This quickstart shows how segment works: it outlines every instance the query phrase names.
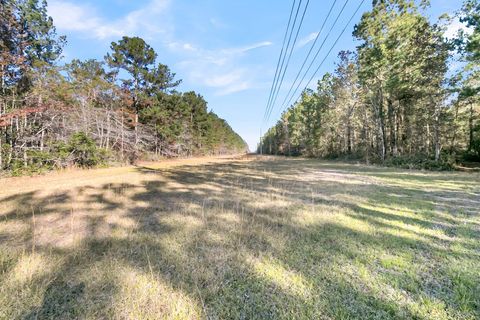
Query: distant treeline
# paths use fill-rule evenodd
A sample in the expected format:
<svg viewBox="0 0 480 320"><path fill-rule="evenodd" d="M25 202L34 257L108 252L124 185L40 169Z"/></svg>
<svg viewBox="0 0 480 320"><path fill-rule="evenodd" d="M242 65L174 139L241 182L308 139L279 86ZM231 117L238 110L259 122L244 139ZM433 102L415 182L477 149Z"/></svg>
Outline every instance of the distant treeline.
<svg viewBox="0 0 480 320"><path fill-rule="evenodd" d="M355 52L340 52L335 72L325 74L318 83L317 90L305 90L299 100L283 112L280 120L263 137L259 149L262 153L316 157L363 159L364 161L419 168L449 168L458 160L480 160L480 123L479 119L480 83L480 4L478 0L466 0L461 10L453 17L443 16L438 23L432 24L424 13L429 1L397 0L373 1L373 10L364 13L353 34L360 43ZM447 39L445 33L448 25L454 18L458 19L469 32L460 31L455 39ZM462 66L449 73L448 64Z"/></svg>
<svg viewBox="0 0 480 320"><path fill-rule="evenodd" d="M158 63L155 51L139 37L123 37L120 41L111 43L111 51L105 57L104 61L90 60L85 61L75 60L59 67L58 63L66 38L57 35L52 19L47 14L46 1L36 0L1 0L0 8L0 169L21 173L68 166L95 166L113 161L122 162L133 162L139 159L152 159L162 157L223 154L247 151L246 143L225 121L207 109L207 103L202 96L194 92L179 93L174 89L181 83L165 64Z"/></svg>

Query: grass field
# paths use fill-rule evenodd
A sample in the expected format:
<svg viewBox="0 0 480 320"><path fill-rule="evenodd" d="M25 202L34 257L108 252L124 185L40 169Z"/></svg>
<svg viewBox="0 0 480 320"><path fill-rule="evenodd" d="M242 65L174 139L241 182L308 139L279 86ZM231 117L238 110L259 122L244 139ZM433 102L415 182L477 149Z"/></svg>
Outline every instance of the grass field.
<svg viewBox="0 0 480 320"><path fill-rule="evenodd" d="M31 178L0 179L0 319L100 319L434 319L480 319L480 175L476 173L427 173L312 160L273 158L249 158L176 162L170 165L146 165L135 167L66 172Z"/></svg>

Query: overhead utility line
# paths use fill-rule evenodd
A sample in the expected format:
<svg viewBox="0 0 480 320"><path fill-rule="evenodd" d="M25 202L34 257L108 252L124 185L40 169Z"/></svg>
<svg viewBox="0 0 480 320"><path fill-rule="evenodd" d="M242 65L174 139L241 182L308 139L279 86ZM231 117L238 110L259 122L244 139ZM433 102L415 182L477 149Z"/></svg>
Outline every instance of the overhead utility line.
<svg viewBox="0 0 480 320"><path fill-rule="evenodd" d="M332 4L326 17L323 22L319 32L317 34L302 65L295 78L295 79L291 85L290 88L281 105L282 106L284 105L287 99L290 95L292 91L292 90L300 76L318 40L319 39L330 16L333 11L333 9L337 2L337 0L334 0ZM320 49L321 51L321 46Z"/></svg>
<svg viewBox="0 0 480 320"><path fill-rule="evenodd" d="M272 102L271 100L270 110L267 115L267 122L269 118L274 107L283 83L285 76L287 70L298 38L306 13L307 10L309 5L310 0L307 0L307 2L303 11L302 17L299 24L297 28L296 34L292 45L290 48L290 50L288 58L279 83L276 84L278 84L276 92L274 94L274 98Z"/></svg>
<svg viewBox="0 0 480 320"><path fill-rule="evenodd" d="M281 51L277 63L274 79L272 83L272 86L270 90L269 98L266 106L270 105L270 102L272 98L273 89L276 82L277 77L279 69L280 63L282 59L284 51L286 52L285 48L285 44L287 39L288 33L293 15L293 14L295 7L296 0L294 0L292 6L287 26L284 37ZM264 117L264 121L266 116L267 111L267 107L265 110Z"/></svg>
<svg viewBox="0 0 480 320"><path fill-rule="evenodd" d="M284 100L281 107L283 111L290 104L292 100L296 95L298 91L298 90L310 71L322 50L326 42L330 36L337 23L339 19L343 13L346 7L350 0L346 0L343 5L340 11L336 17L333 23L317 51L309 65L307 69L304 73L301 79L298 83L295 89L289 98L288 94ZM288 103L285 103L287 100L288 99ZM339 36L341 37L343 33ZM344 31L347 28L345 27ZM363 3L364 1L360 2Z"/></svg>
<svg viewBox="0 0 480 320"><path fill-rule="evenodd" d="M336 45L341 37L345 32L348 26L349 26L353 19L356 15L365 1L366 0L362 0L351 17L346 24L342 31L336 39L334 43L329 50L326 55L317 68L314 73L310 78L302 92L307 89L309 85L316 75ZM285 106L284 111L286 108Z"/></svg>

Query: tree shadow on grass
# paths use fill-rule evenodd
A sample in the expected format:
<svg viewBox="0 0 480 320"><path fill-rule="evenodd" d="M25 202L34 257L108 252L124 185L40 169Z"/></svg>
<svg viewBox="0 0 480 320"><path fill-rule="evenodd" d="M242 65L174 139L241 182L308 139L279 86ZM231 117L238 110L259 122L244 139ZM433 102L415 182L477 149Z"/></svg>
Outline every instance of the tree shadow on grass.
<svg viewBox="0 0 480 320"><path fill-rule="evenodd" d="M60 238L82 231L80 240L61 247L50 241L35 240L35 252L59 261L56 267L30 279L30 284L42 298L10 313L23 318L133 318L139 314L147 317L173 317L178 310L171 306L181 299L193 310L186 316L212 319L371 318L427 318L432 309L453 317L478 317L478 279L471 284L455 283L449 272L454 262L445 258L452 252L443 239L405 229L413 238L393 233L398 223L431 231L440 224L453 225L461 221L454 215L436 215L430 194L391 185L378 186L363 179L355 180L354 168L339 165L325 167L349 178L345 181L315 180L324 167L311 161L235 163L157 170L138 168L137 172L145 178L140 184L126 183L84 187L54 198L33 192L2 199L11 208L0 214L5 222L31 226L33 217L22 207L33 208L37 213L37 227L46 231L56 223L68 228L56 235ZM340 212L311 224L300 224L297 218L311 206L331 207ZM7 282L25 252L17 251L2 262L3 282ZM131 272L136 283L147 276L149 285L142 287L153 300L137 295L136 288L125 285L125 279ZM455 257L461 261L478 261L478 246L471 245ZM23 235L12 233L0 234L0 248L5 240L23 242L32 231L30 227ZM422 208L419 218L385 210L400 206L414 211ZM473 297L463 302L456 297L456 285L467 285L466 293ZM370 199L373 193L378 210L360 205L354 199ZM12 283L9 288L21 296L24 287ZM407 195L415 199L414 203L404 202L394 195ZM135 301L128 308L117 305L123 299ZM471 232L461 236L469 243L476 237ZM363 223L375 232L355 229ZM458 279L471 279L460 270L457 274ZM69 220L83 227L68 229ZM431 306L417 303L422 299L430 301ZM73 204L76 208L74 216L67 208ZM29 236L31 248L34 237Z"/></svg>

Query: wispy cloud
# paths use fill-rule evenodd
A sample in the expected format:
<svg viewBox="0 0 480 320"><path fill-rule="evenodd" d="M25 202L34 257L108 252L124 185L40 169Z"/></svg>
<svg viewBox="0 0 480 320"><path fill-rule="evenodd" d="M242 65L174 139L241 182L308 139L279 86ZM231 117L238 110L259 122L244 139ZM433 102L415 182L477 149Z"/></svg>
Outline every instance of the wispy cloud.
<svg viewBox="0 0 480 320"><path fill-rule="evenodd" d="M298 43L296 47L298 49L303 47L314 40L318 35L318 32L313 32L298 41Z"/></svg>
<svg viewBox="0 0 480 320"><path fill-rule="evenodd" d="M74 33L80 37L102 41L107 41L124 36L141 36L155 46L160 46L169 51L178 59L184 59L176 65L183 77L187 78L192 84L213 89L215 95L226 95L250 89L256 86L261 71L246 62L253 51L270 46L274 43L267 41L256 42L242 46L213 49L205 49L199 44L178 39L175 33L174 19L171 13L172 0L151 0L136 10L114 19L100 13L95 6L78 0L50 0L49 5L49 13L53 18L59 32ZM208 22L217 29L225 26L221 21L212 18Z"/></svg>
<svg viewBox="0 0 480 320"><path fill-rule="evenodd" d="M209 57L205 57L204 59L186 60L178 64L178 67L183 70L183 73L187 75L189 81L196 84L214 89L214 94L220 96L228 95L234 93L244 91L253 87L253 83L254 75L247 69L240 67L236 67L234 62L230 61L225 61L220 65Z"/></svg>
<svg viewBox="0 0 480 320"><path fill-rule="evenodd" d="M226 95L246 90L252 87L250 81L246 80L246 74L245 70L237 68L239 69L234 69L227 73L222 73L210 75L205 78L204 83L206 85L217 89L217 95Z"/></svg>
<svg viewBox="0 0 480 320"><path fill-rule="evenodd" d="M265 42L261 42L246 46L235 49L230 49L230 51L234 53L236 52L241 53L245 53L252 50L258 49L264 47L271 46L273 43L269 41L263 41ZM228 50L227 51L228 53Z"/></svg>
<svg viewBox="0 0 480 320"><path fill-rule="evenodd" d="M212 26L218 29L222 29L227 27L227 25L220 20L216 18L210 18L209 21Z"/></svg>
<svg viewBox="0 0 480 320"><path fill-rule="evenodd" d="M227 95L247 90L255 87L257 73L254 68L239 67L241 58L250 52L273 44L269 40L248 45L239 47L227 48L216 50L208 50L199 48L187 43L170 43L169 48L187 55L189 58L177 64L188 76L191 82L215 89L215 95Z"/></svg>
<svg viewBox="0 0 480 320"><path fill-rule="evenodd" d="M81 4L67 1L55 0L49 2L48 12L54 20L55 24L60 31L68 31L81 33L84 37L102 40L127 35L132 35L141 31L144 34L151 34L166 33L168 26L155 23L158 19L159 15L165 12L169 5L170 0L152 0L145 6L140 9L132 11L119 19L110 20L98 14L96 8L86 4Z"/></svg>
<svg viewBox="0 0 480 320"><path fill-rule="evenodd" d="M173 41L166 44L166 46L170 49L174 51L193 52L195 52L199 50L199 49L194 46L193 44L186 42L183 43L178 41Z"/></svg>

